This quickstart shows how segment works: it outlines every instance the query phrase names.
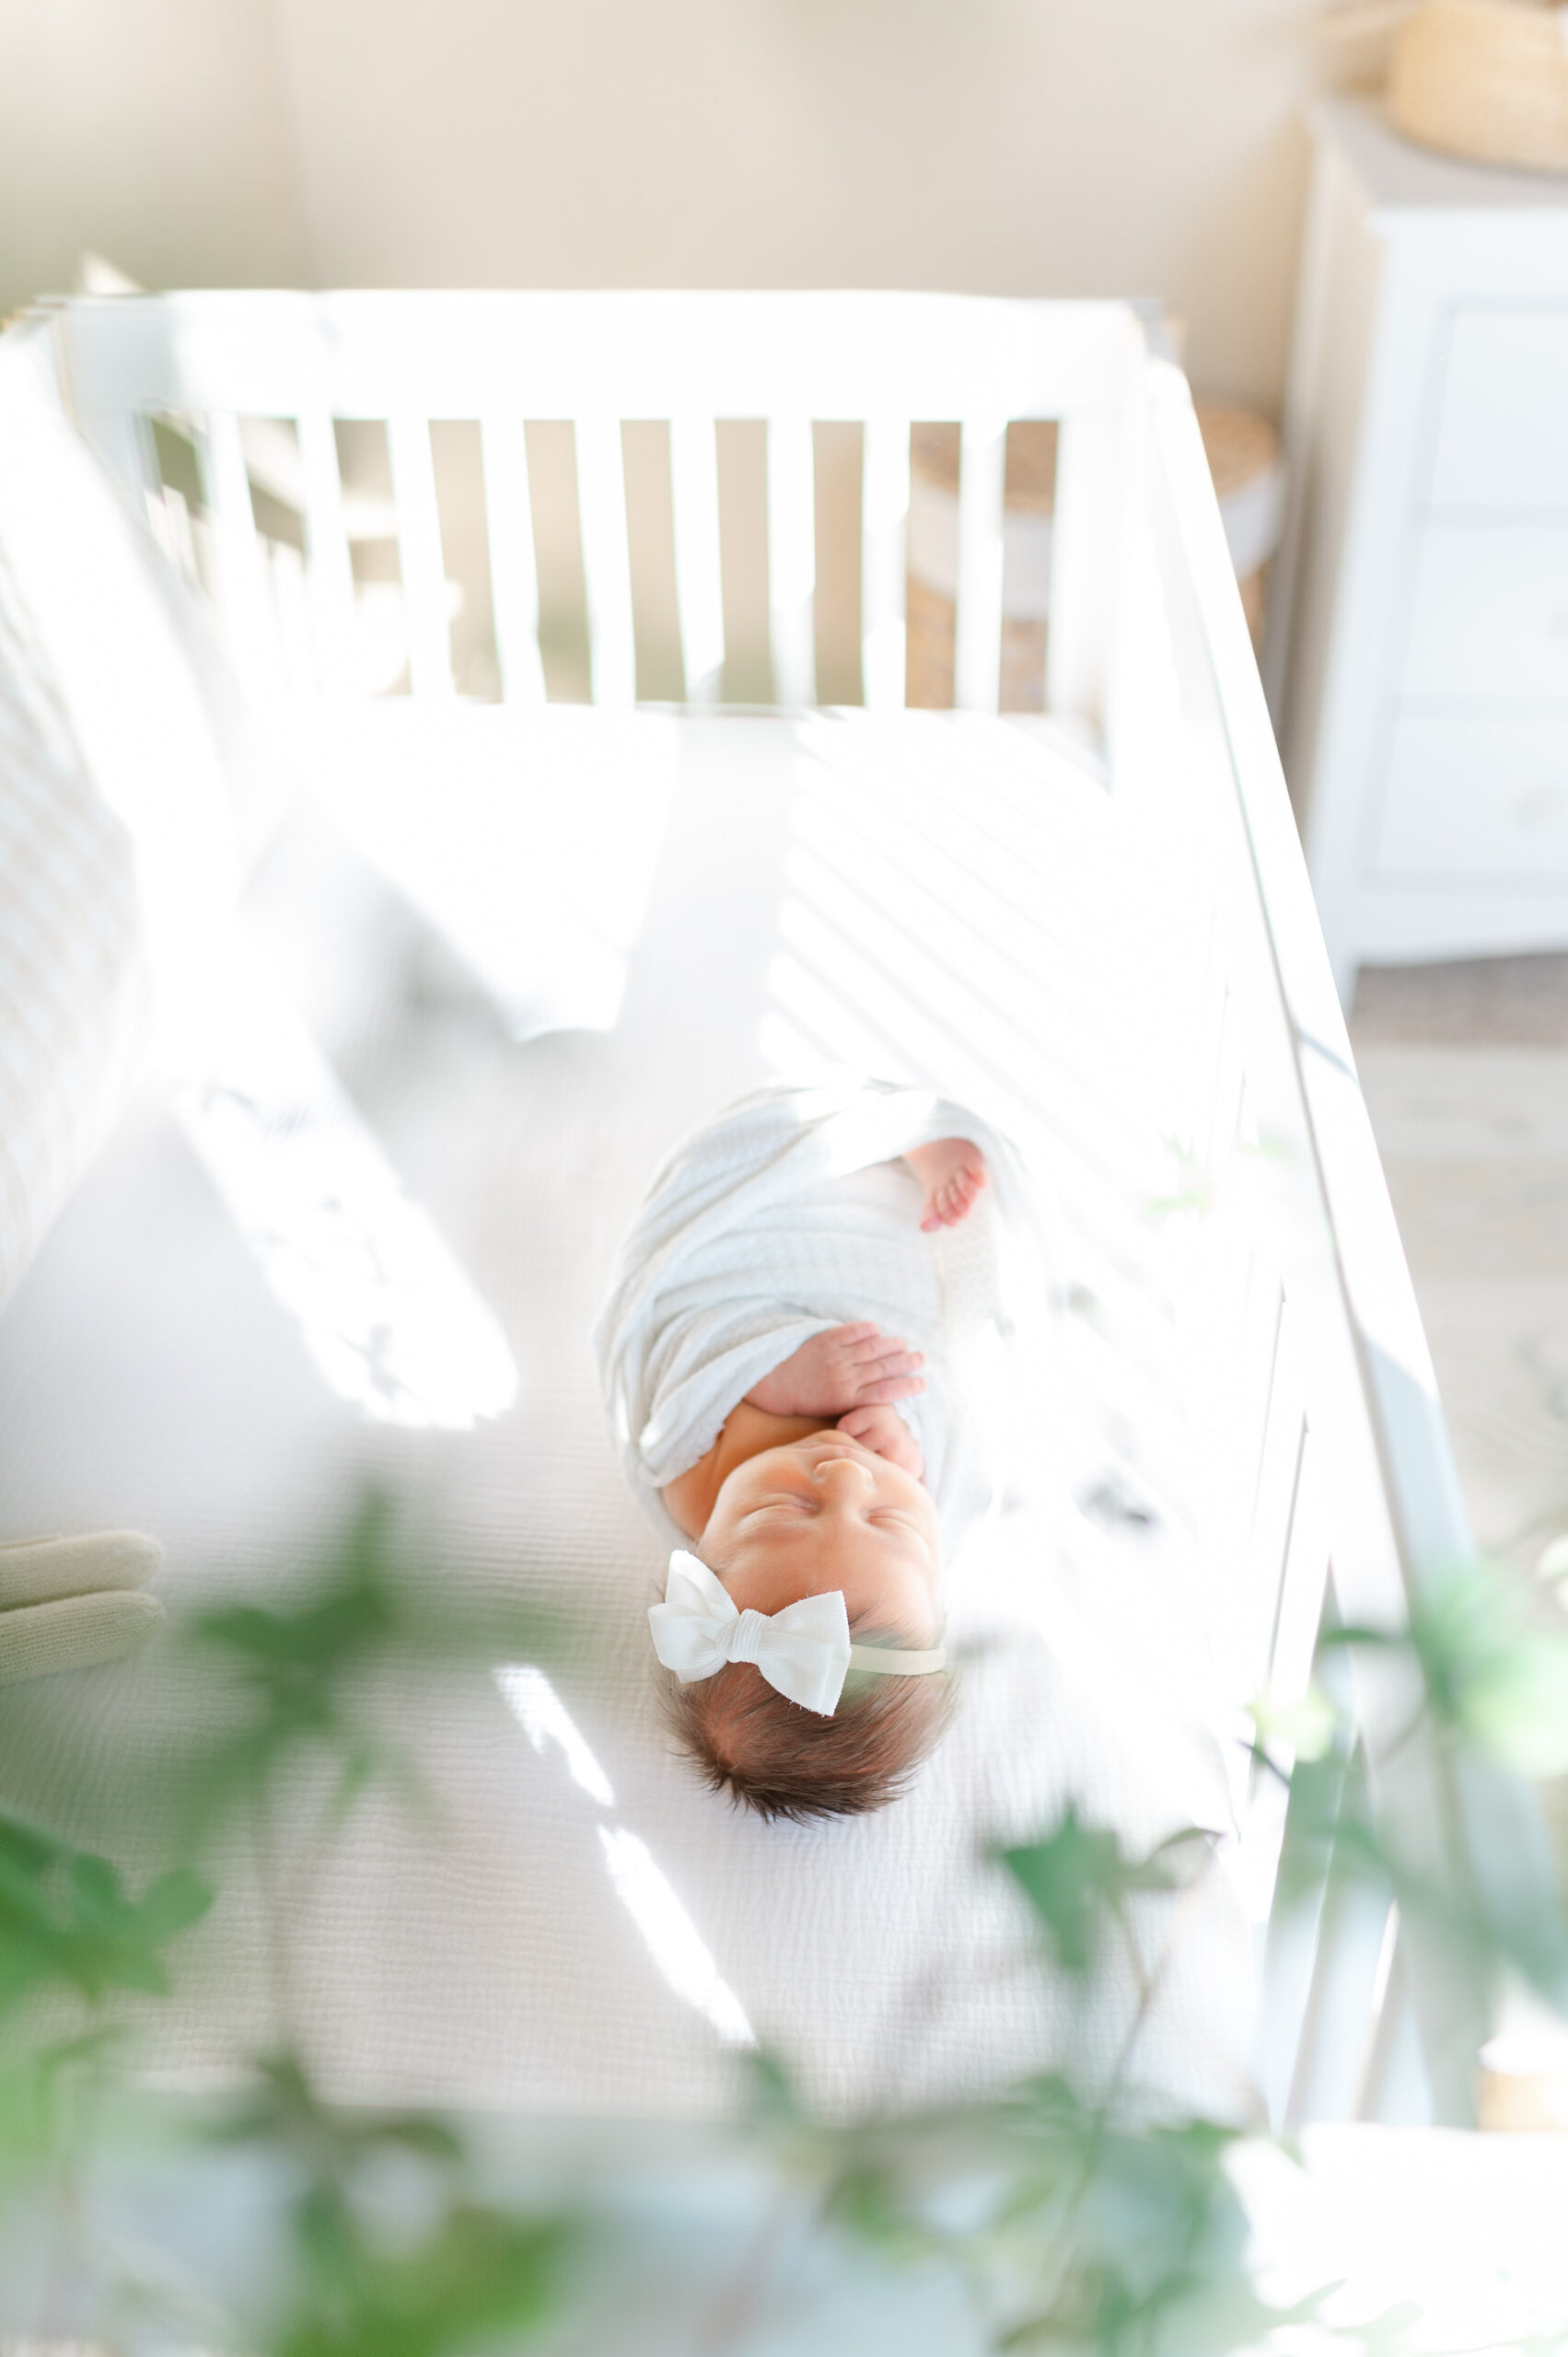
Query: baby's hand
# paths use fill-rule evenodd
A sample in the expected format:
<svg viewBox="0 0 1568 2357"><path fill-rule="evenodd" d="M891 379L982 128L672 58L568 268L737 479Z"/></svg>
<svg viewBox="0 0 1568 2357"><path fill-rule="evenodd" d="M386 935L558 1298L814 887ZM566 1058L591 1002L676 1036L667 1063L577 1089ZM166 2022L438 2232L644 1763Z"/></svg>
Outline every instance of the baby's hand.
<svg viewBox="0 0 1568 2357"><path fill-rule="evenodd" d="M770 1414L829 1417L914 1395L924 1389L923 1379L915 1372L923 1363L923 1353L910 1351L903 1340L884 1336L873 1321L835 1328L812 1337L746 1394L748 1403Z"/></svg>
<svg viewBox="0 0 1568 2357"><path fill-rule="evenodd" d="M923 1475L923 1457L908 1427L891 1406L871 1405L857 1407L838 1419L837 1429L920 1480Z"/></svg>

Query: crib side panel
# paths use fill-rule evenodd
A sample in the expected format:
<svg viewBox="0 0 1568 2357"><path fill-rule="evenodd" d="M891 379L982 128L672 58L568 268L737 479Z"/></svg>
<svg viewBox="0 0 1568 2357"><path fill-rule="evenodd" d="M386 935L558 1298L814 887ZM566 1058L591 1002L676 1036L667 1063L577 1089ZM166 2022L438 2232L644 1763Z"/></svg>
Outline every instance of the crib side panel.
<svg viewBox="0 0 1568 2357"><path fill-rule="evenodd" d="M306 640L284 668L333 692L384 692L392 681L437 698L452 692L451 618L463 592L442 567L440 520L425 445L433 421L471 421L480 427L494 675L504 700L535 701L541 690L541 572L522 434L524 421L571 421L576 433L575 497L594 702L622 702L636 691L626 486L610 430L625 421L661 420L668 425L676 622L688 701L714 701L726 660L714 421L755 419L767 424L769 649L776 700L800 705L816 700L818 525L812 425L842 419L862 425L860 642L863 699L884 710L903 702L910 420L957 420L962 431L954 699L963 709L995 710L1000 691L1003 579L1002 475L1010 419L1063 420L1049 699L1054 707L1098 725L1116 561L1118 423L1143 350L1139 323L1123 306L885 295L425 295L222 294L74 301L57 318L77 418L110 463L165 516L172 493L150 458L142 422L161 418L206 457L240 430L252 486L286 512L280 536L271 506L261 570L269 581L304 570L309 595L286 620ZM333 515L320 423L384 426L391 461L389 496L353 489ZM406 643L401 668L366 656L366 583L378 607L396 606ZM225 591L226 625L275 635L274 620ZM395 581L361 555L377 540L396 551ZM344 622L343 542L355 592ZM233 541L233 499L217 535Z"/></svg>
<svg viewBox="0 0 1568 2357"><path fill-rule="evenodd" d="M1526 1791L1489 1779L1483 1804L1429 1741L1404 1740L1419 1689L1402 1655L1313 1655L1322 1630L1339 1620L1399 1631L1423 1586L1469 1557L1470 1544L1419 1316L1349 1048L1221 533L1202 491L1202 451L1183 382L1156 362L1127 468L1127 555L1112 652L1109 728L1113 779L1154 925L1165 923L1189 985L1172 995L1169 1120L1192 1164L1209 1239L1195 1297L1216 1325L1209 1357L1254 1369L1267 1405L1247 1423L1216 1426L1223 1439L1213 1523L1221 1577L1227 1546L1249 1625L1249 1669L1266 1705L1258 1724L1273 1767L1253 1766L1240 1797L1239 1874L1264 1953L1260 2073L1276 2122L1385 2111L1458 2121L1469 2118L1475 2056L1489 2026L1490 1991L1452 1943L1396 1917L1388 1888L1333 1877L1321 1826L1307 1821L1358 1786L1409 1869L1466 1886L1500 1917L1527 1897L1551 1920L1554 1905L1539 1817ZM1353 1756L1297 1779L1286 1813L1284 1779L1311 1738L1310 1683L1337 1675L1358 1734ZM1250 1265L1250 1287L1223 1282L1226 1259ZM1288 1891L1276 1881L1283 1847L1295 1860Z"/></svg>

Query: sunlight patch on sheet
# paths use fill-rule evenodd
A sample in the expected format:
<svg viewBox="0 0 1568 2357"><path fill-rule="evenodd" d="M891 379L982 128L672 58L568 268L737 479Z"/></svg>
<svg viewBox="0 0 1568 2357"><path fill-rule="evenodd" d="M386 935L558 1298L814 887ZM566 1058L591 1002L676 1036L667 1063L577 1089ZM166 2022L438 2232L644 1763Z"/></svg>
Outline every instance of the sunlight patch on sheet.
<svg viewBox="0 0 1568 2357"><path fill-rule="evenodd" d="M703 2014L727 2045L755 2048L757 2038L737 1996L720 1975L713 1955L644 1841L627 1829L600 1827L599 1836L617 1896L632 1916L660 1974L673 1992Z"/></svg>
<svg viewBox="0 0 1568 2357"><path fill-rule="evenodd" d="M598 1835L615 1894L632 1918L661 1978L677 1996L702 2014L727 2045L752 2047L758 2042L738 1996L721 1976L712 1953L643 1840L621 1825L599 1825ZM615 1794L610 1780L544 1672L533 1664L498 1666L494 1674L497 1687L538 1754L551 1745L560 1749L572 1782L600 1807L614 1807Z"/></svg>
<svg viewBox="0 0 1568 2357"><path fill-rule="evenodd" d="M573 1782L601 1807L614 1806L615 1792L603 1770L543 1671L535 1665L502 1665L493 1672L498 1689L538 1754L551 1744L561 1751Z"/></svg>
<svg viewBox="0 0 1568 2357"><path fill-rule="evenodd" d="M551 708L525 714L486 709L439 713L436 728L416 703L331 716L323 737L311 740L311 772L318 796L367 859L437 932L492 997L513 1037L523 1039L559 1029L613 1029L624 998L631 952L642 930L668 819L679 745L670 715Z"/></svg>
<svg viewBox="0 0 1568 2357"><path fill-rule="evenodd" d="M172 1101L177 1119L278 1300L295 1316L310 1359L333 1389L377 1422L461 1431L510 1407L518 1375L505 1332L424 1212L410 1198L302 1020L281 994L250 974L235 978L219 1026L217 1051L204 1078L180 1086Z"/></svg>

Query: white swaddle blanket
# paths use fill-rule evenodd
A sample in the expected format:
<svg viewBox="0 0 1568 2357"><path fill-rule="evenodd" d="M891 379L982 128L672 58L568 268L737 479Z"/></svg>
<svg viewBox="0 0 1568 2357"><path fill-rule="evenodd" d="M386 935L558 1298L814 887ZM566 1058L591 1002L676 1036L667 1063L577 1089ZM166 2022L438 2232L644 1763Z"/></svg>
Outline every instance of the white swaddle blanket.
<svg viewBox="0 0 1568 2357"><path fill-rule="evenodd" d="M815 1333L866 1318L925 1353L924 1391L898 1406L921 1446L949 1564L991 1503L992 1480L975 1398L980 1371L1013 1327L1002 1306L1010 1244L1039 1239L1030 1190L1015 1148L969 1109L923 1090L856 1079L833 1087L765 1089L744 1098L686 1141L658 1170L618 1258L608 1301L594 1331L603 1395L626 1478L655 1527L673 1546L685 1543L658 1492L708 1452L728 1414L753 1386ZM991 1187L958 1228L922 1232L920 1188L898 1158L913 1147L947 1136L970 1137L986 1155Z"/></svg>

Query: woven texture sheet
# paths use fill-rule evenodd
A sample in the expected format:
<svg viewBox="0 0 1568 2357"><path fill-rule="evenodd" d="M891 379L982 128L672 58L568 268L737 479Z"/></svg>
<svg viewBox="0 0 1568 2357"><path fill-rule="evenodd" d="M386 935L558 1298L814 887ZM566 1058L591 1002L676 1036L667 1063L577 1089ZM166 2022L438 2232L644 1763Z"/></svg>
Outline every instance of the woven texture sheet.
<svg viewBox="0 0 1568 2357"><path fill-rule="evenodd" d="M147 2014L158 2067L201 2079L291 2031L338 2090L549 2110L704 2114L730 2101L748 2038L775 2049L834 2107L949 2093L1067 2057L1214 2107L1244 2106L1250 1949L1222 1873L1139 1921L1146 1978L1123 1956L1093 2003L1036 1963L1027 1911L989 1852L1049 1825L1068 1799L1145 1845L1191 1818L1223 1829L1226 1786L1186 1663L1211 1659L1217 1612L1182 1492L1188 1406L1158 1285L1160 1142L1140 1107L1112 809L1091 763L1045 729L922 716L773 721L401 709L320 728L308 749L319 784L270 852L246 902L249 1093L146 1086L0 1321L0 1538L98 1524L145 1527L164 1542L167 1604L282 1583L370 1477L394 1485L432 1531L425 1578L471 1596L535 1595L581 1612L593 1641L571 1665L430 1676L379 1698L419 1768L422 1805L374 1787L337 1833L305 1779L270 1878L236 1831L179 1997ZM969 1651L958 1721L912 1793L878 1816L831 1826L766 1828L705 1794L663 1734L645 1618L663 1553L621 1480L598 1398L589 1334L619 1240L653 1169L680 1137L747 1088L851 1066L956 1097L1011 1134L1048 1182L1065 1310L1061 1361L997 1404L1004 1494L950 1596L952 1637ZM134 1864L157 1857L147 1805L107 1767L125 1729L168 1752L221 1707L197 1663L161 1639L134 1661L12 1689L0 1725L0 1790Z"/></svg>

